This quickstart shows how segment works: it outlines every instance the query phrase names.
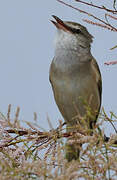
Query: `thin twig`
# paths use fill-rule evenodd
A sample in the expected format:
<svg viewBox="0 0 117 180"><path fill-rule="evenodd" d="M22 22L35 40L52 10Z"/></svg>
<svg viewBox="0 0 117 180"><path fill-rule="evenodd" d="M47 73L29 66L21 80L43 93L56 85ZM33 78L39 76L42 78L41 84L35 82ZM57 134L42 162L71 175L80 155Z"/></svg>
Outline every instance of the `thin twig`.
<svg viewBox="0 0 117 180"><path fill-rule="evenodd" d="M105 15L110 17L111 18L115 20L117 20L117 17L113 16L109 14L105 14Z"/></svg>
<svg viewBox="0 0 117 180"><path fill-rule="evenodd" d="M114 14L116 14L117 12L116 10L112 10L107 8L103 6L98 6L94 4L82 1L83 0L76 0L74 1L79 2L83 4L97 8L103 10L110 12Z"/></svg>
<svg viewBox="0 0 117 180"><path fill-rule="evenodd" d="M87 19L83 19L83 21L89 24L95 25L109 30L115 32L117 32L117 31L116 31L112 28L109 27L109 26L102 24L91 21Z"/></svg>
<svg viewBox="0 0 117 180"><path fill-rule="evenodd" d="M110 62L106 62L103 64L108 65L113 65L117 64L117 61L108 61Z"/></svg>
<svg viewBox="0 0 117 180"><path fill-rule="evenodd" d="M17 124L20 111L20 109L21 108L17 107L15 115L14 124L16 127L16 123Z"/></svg>
<svg viewBox="0 0 117 180"><path fill-rule="evenodd" d="M92 14L87 12L75 7L60 0L56 0L59 2L65 5L66 6L67 6L80 12L81 13L83 13L91 17L92 17L97 20L110 27L116 31L117 31L117 28L116 28L113 26L107 23L101 19L97 17Z"/></svg>
<svg viewBox="0 0 117 180"><path fill-rule="evenodd" d="M10 118L11 108L11 104L8 105L8 106L7 119L10 124Z"/></svg>
<svg viewBox="0 0 117 180"><path fill-rule="evenodd" d="M104 110L104 107L103 109L104 117L109 121L116 133L117 135L117 130L112 122L113 121L109 118Z"/></svg>

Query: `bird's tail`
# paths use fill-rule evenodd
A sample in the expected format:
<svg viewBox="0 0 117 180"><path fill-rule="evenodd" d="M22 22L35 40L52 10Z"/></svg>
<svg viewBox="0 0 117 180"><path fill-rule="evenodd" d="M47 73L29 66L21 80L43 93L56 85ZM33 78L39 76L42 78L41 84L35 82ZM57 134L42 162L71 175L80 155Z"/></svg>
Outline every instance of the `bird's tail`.
<svg viewBox="0 0 117 180"><path fill-rule="evenodd" d="M75 145L68 145L66 142L66 151L65 149L66 153L65 158L66 156L66 158L69 162L73 160L78 160L79 159L80 151L80 147L79 147Z"/></svg>
<svg viewBox="0 0 117 180"><path fill-rule="evenodd" d="M77 160L79 159L80 151L82 145L77 143L76 141L75 143L75 139L71 137L67 140L65 147L65 156L68 161ZM74 128L67 127L69 126L67 124L66 131L69 132L73 132L73 130ZM74 140L74 143L70 144L68 141L70 140Z"/></svg>

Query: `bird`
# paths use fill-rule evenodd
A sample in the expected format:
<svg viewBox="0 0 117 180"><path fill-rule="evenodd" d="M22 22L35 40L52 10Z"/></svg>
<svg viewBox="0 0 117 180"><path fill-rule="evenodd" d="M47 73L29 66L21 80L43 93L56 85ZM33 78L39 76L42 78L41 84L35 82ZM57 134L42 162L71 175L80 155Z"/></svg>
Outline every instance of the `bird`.
<svg viewBox="0 0 117 180"><path fill-rule="evenodd" d="M49 77L53 92L55 101L66 123L66 131L71 132L78 131L81 127L89 130L90 134L92 134L95 125L100 111L102 95L102 79L100 70L96 60L91 53L91 44L93 41L93 36L88 32L87 28L80 24L72 21L64 21L54 15L51 16L55 19L50 21L55 25L57 29L57 33L55 39L55 48L54 57L52 61L50 66ZM79 159L80 151L80 146L74 143L75 144L70 144L66 145L66 156L65 156L68 161L77 160Z"/></svg>

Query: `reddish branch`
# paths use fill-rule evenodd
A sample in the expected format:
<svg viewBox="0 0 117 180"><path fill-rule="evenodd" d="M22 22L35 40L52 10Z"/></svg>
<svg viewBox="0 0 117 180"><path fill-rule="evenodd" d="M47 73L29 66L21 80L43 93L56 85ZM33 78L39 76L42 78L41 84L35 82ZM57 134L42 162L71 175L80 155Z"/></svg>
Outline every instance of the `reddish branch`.
<svg viewBox="0 0 117 180"><path fill-rule="evenodd" d="M116 30L106 25L94 22L87 19L83 19L83 21L87 22L86 23L94 25L99 26L103 28L107 29L114 32L117 32L117 31L114 31Z"/></svg>
<svg viewBox="0 0 117 180"><path fill-rule="evenodd" d="M106 62L103 64L108 65L113 65L117 64L117 61L109 61L111 62Z"/></svg>
<svg viewBox="0 0 117 180"><path fill-rule="evenodd" d="M85 139L86 143L87 142L86 138L90 139L94 137L86 135L84 135L84 134L80 132L81 133L75 132L69 132L65 133L61 132L61 130L57 128L58 129L56 129L52 131L46 132L26 130L17 130L17 131L13 129L6 130L7 133L12 134L12 133L18 135L14 138L11 138L4 143L2 144L0 144L0 148L9 147L7 146L15 145L24 141L22 139L18 140L19 137L21 136L28 137L24 140L28 142L30 141L31 143L31 140L35 140L35 141L37 145L37 147L40 147L44 145L45 144L49 144L49 142L51 142L50 145L52 142L55 143L57 139L64 138L72 137L73 136L78 138L78 141L82 141L82 139ZM111 138L107 137L104 135L104 139L103 137L104 142L108 142L110 139ZM117 141L115 141L114 144L117 144Z"/></svg>
<svg viewBox="0 0 117 180"><path fill-rule="evenodd" d="M34 152L39 151L43 149L47 149L45 156L46 159L48 154L49 153L55 150L58 144L58 139L63 138L68 138L68 142L72 144L73 143L77 143L82 144L92 142L93 139L94 143L96 141L98 141L98 144L100 141L104 141L101 143L108 143L117 145L117 140L115 138L111 137L106 137L102 132L99 127L99 124L95 127L94 132L92 136L87 132L87 129L85 129L79 126L78 128L78 132L68 132L64 133L64 128L62 127L66 124L65 122L63 123L60 121L58 128L45 132L40 131L35 128L35 126L29 124L31 128L32 129L24 129L18 125L17 127L17 123L19 122L15 122L18 117L19 112L19 108L15 111L17 112L15 116L17 117L13 123L12 123L10 119L11 105L10 105L8 109L8 113L7 115L8 119L6 118L3 119L6 121L7 128L9 127L9 129L7 129L4 125L1 133L3 137L0 142L0 149L1 151L8 147L18 149L16 148L21 146L19 144L23 143L23 145L29 148L23 151L26 153L30 151ZM104 116L111 124L115 130L116 134L117 132L117 131L110 119L107 116L104 110ZM16 123L16 126L14 126L14 123ZM8 121L8 125L7 123Z"/></svg>
<svg viewBox="0 0 117 180"><path fill-rule="evenodd" d="M79 2L86 5L94 7L99 9L104 10L108 12L110 12L114 14L116 14L117 12L116 10L112 10L107 8L103 6L98 6L91 3L85 2L81 0L76 0L74 1Z"/></svg>
<svg viewBox="0 0 117 180"><path fill-rule="evenodd" d="M99 21L107 26L108 26L114 30L117 31L117 28L116 28L110 24L95 16L94 15L82 10L71 5L66 3L61 0L56 0L59 2L65 5L66 6L67 6L76 10L80 12L81 13L83 13L89 16L94 18L95 19Z"/></svg>
<svg viewBox="0 0 117 180"><path fill-rule="evenodd" d="M5 131L9 132L7 133L14 134L18 134L20 136L33 135L38 134L36 135L40 137L39 138L43 139L49 137L49 136L51 133L51 131L49 132L33 131L29 130L31 131L27 130L18 130L10 129ZM61 137L68 137L74 134L74 133L75 132L71 133L66 132L68 133L63 133L62 132ZM60 138L59 131L57 130L53 130L53 133L54 131L57 135L57 138Z"/></svg>
<svg viewBox="0 0 117 180"><path fill-rule="evenodd" d="M115 20L117 20L117 17L113 16L109 14L105 14L105 16L109 16L111 18Z"/></svg>

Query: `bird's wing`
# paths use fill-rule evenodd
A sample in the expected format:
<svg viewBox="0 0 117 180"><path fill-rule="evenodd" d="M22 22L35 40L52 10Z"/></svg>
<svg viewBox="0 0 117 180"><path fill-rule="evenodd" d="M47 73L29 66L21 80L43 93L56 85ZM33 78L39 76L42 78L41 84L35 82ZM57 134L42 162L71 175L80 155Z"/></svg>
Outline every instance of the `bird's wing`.
<svg viewBox="0 0 117 180"><path fill-rule="evenodd" d="M100 70L98 65L95 59L93 57L91 62L92 64L93 73L95 81L96 81L99 94L100 100L100 105L96 116L96 120L95 121L90 123L90 128L92 129L94 125L95 124L98 117L101 105L102 93L102 80Z"/></svg>
<svg viewBox="0 0 117 180"><path fill-rule="evenodd" d="M100 97L100 103L101 105L102 91L102 80L100 70L98 65L95 59L93 57L92 62L93 69L95 73L95 79L97 83L98 88Z"/></svg>
<svg viewBox="0 0 117 180"><path fill-rule="evenodd" d="M92 67L94 74L93 72L95 80L97 83L98 88L99 92L100 99L100 103L101 105L102 93L102 80L100 70L98 65L95 59L93 57L91 63L92 61ZM49 75L49 79L51 83L52 86L52 79L51 81L52 77L52 73L55 73L55 67L53 67L54 65L55 64L51 63Z"/></svg>

